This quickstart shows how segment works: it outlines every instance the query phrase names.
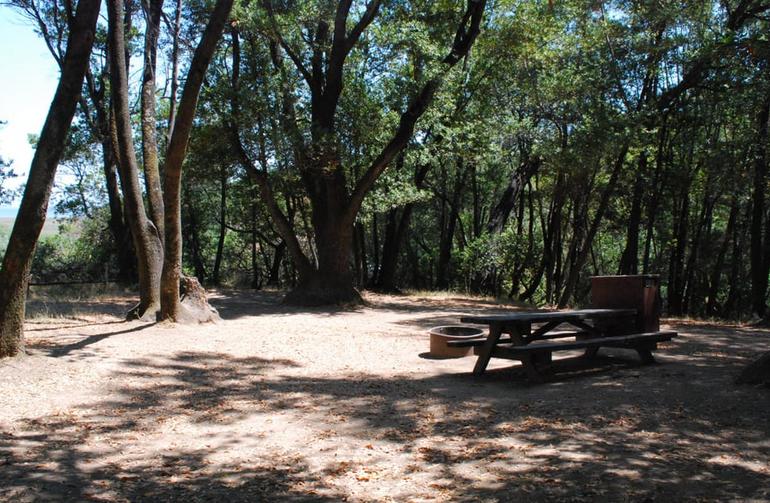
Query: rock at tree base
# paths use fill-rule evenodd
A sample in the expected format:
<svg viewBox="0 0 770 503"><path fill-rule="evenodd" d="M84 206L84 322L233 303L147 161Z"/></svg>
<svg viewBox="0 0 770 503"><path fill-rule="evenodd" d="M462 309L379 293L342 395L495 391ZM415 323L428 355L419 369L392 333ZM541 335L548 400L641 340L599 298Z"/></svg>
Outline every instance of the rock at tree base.
<svg viewBox="0 0 770 503"><path fill-rule="evenodd" d="M762 384L766 386L770 386L770 351L760 356L743 369L742 371L736 379L736 384Z"/></svg>
<svg viewBox="0 0 770 503"><path fill-rule="evenodd" d="M217 310L208 303L205 290L195 277L182 276L180 279L180 301L181 303L180 316L177 321L183 323L202 323L213 322L221 320Z"/></svg>

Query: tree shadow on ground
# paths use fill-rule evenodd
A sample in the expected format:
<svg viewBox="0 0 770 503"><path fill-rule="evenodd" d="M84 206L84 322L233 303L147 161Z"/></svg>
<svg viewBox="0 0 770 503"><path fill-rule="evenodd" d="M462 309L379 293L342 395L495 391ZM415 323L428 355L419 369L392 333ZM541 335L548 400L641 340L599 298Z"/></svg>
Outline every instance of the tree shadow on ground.
<svg viewBox="0 0 770 503"><path fill-rule="evenodd" d="M312 490L304 491L302 487L319 485L318 481L309 476L301 458L288 459L277 462L250 462L212 467L209 459L210 450L179 450L173 453L132 460L122 465L101 462L101 453L88 452L83 449L84 435L75 431L79 425L62 421L41 424L49 433L38 435L12 435L5 433L0 435L0 460L3 468L0 477L0 498L14 502L41 501L81 501L88 500L111 501L217 501L240 502L269 501L340 501L340 495L323 496ZM30 446L19 454L19 444Z"/></svg>
<svg viewBox="0 0 770 503"><path fill-rule="evenodd" d="M205 449L184 447L115 457L160 421L159 417L185 413L189 409L209 412L209 407L224 403L231 397L227 393L218 399L231 377L241 376L238 370L215 367L203 372L201 365L213 362L210 355L181 354L163 370L174 373L180 385L200 386L191 396L181 398L181 402L172 407L173 398L161 394L175 389L176 385L167 384L145 390L142 383L125 387L124 400L96 404L87 414L63 413L49 417L28 420L0 434L0 500L21 502L46 500L59 501L107 500L134 501L339 501L341 496L326 488L309 473L302 457L277 455L270 459L242 459L229 463L211 463L211 455L238 442L238 438L212 439ZM255 359L237 361L244 372L264 372L277 366L292 366L292 362Z"/></svg>
<svg viewBox="0 0 770 503"><path fill-rule="evenodd" d="M106 316L124 319L126 314L136 303L131 297L123 295L118 298L113 298L107 301L101 300L70 298L63 297L45 298L34 298L27 301L26 306L26 318L33 323L36 318L65 318L69 321L81 319L85 320L93 316Z"/></svg>
<svg viewBox="0 0 770 503"><path fill-rule="evenodd" d="M293 315L299 313L305 313L316 314L320 316L330 316L347 313L359 312L366 307L365 305L313 306L296 306L284 304L283 299L285 292L276 290L245 291L241 290L228 290L224 289L216 292L210 292L208 301L218 311L221 318L225 320L232 320L245 317L264 315Z"/></svg>
<svg viewBox="0 0 770 503"><path fill-rule="evenodd" d="M231 320L246 317L264 315L291 315L299 313L316 314L320 316L331 316L348 313L357 313L369 308L385 311L433 314L466 312L471 313L496 311L509 311L522 307L515 304L502 304L497 301L447 296L434 298L428 297L412 297L364 292L365 303L361 305L319 306L293 306L282 303L285 291L275 290L261 290L257 291L220 289L208 292L210 304L217 309L223 320ZM111 292L108 299L95 300L91 297L73 298L64 294L50 295L37 294L27 301L27 324L33 326L38 318L57 318L87 322L92 316L106 316L124 319L126 314L136 303L137 296L123 292ZM459 321L455 316L451 318L455 322Z"/></svg>
<svg viewBox="0 0 770 503"><path fill-rule="evenodd" d="M365 309L372 308L379 311L408 312L418 314L423 312L427 314L439 312L444 313L473 312L508 311L522 307L514 304L502 304L493 300L470 299L450 296L434 298L391 295L385 295L372 292L363 292L364 305L320 306L315 307L286 305L282 302L285 292L274 290L248 291L223 289L215 292L210 292L209 303L216 308L223 319L228 320L251 316L266 315L291 315L299 313L309 313L324 316L361 312ZM460 321L454 318L455 322Z"/></svg>
<svg viewBox="0 0 770 503"><path fill-rule="evenodd" d="M207 352L186 352L124 360L111 379L117 385L111 399L85 405L83 415L26 421L0 440L0 496L18 501L47 498L77 500L94 497L132 500L205 500L252 501L256 499L307 500L344 499L329 483L341 460L327 457L323 469L311 468L301 456L291 454L249 463L216 461L216 454L233 444L261 450L259 437L238 434L238 428L257 417L299 417L318 431L334 431L328 442L349 445L383 444L407 461L404 474L430 473L433 483L409 497L440 497L454 501L545 499L551 500L762 499L770 497L767 461L770 457L770 402L767 390L733 387L729 381L737 360L715 358L710 354L741 343L717 333L699 344L692 340L672 345L664 364L643 369L625 368L533 386L510 379L509 371L495 370L478 380L467 374L385 377L360 373L333 377L303 376L300 363ZM135 458L116 455L173 419L225 432L204 448L178 447L158 453L151 446L133 453ZM690 350L703 352L701 357L688 354Z"/></svg>

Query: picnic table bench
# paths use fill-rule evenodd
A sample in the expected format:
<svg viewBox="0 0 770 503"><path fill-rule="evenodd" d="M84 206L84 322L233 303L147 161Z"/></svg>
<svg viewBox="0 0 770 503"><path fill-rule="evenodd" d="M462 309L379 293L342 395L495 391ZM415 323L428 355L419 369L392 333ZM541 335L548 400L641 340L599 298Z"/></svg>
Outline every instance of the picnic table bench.
<svg viewBox="0 0 770 503"><path fill-rule="evenodd" d="M580 310L544 312L520 312L462 317L460 322L489 325L489 332L486 338L447 342L450 347L473 347L478 357L474 370L476 376L484 373L491 358L502 358L520 361L530 381L543 382L541 369L552 362L552 352L585 349L584 357L593 358L601 347L627 348L636 350L644 364L655 362L651 351L657 349L657 343L675 338L677 333L668 331L639 331L634 321L637 315L637 309L584 309ZM570 325L575 329L565 331L556 329L565 324Z"/></svg>

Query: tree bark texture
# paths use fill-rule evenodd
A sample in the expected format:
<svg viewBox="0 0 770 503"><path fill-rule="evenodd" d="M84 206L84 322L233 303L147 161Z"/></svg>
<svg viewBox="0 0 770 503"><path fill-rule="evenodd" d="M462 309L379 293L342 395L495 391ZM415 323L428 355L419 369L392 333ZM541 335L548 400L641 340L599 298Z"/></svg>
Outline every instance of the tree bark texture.
<svg viewBox="0 0 770 503"><path fill-rule="evenodd" d="M637 274L638 270L639 238L639 231L642 215L642 201L647 160L646 152L642 152L639 157L638 166L633 188L633 195L626 236L626 244L620 260L619 271L620 275L628 275Z"/></svg>
<svg viewBox="0 0 770 503"><path fill-rule="evenodd" d="M163 261L161 288L161 311L160 316L161 320L185 321L179 294L182 259L181 214L181 201L180 197L182 166L186 153L200 91L206 71L212 58L233 4L233 0L218 0L215 6L199 43L194 53L187 75L165 162L163 192L165 232L165 250Z"/></svg>
<svg viewBox="0 0 770 503"><path fill-rule="evenodd" d="M159 235L164 239L163 204L159 165L156 118L156 72L157 50L160 28L163 0L143 0L142 5L145 16L144 62L141 92L141 120L143 165L150 218L158 230Z"/></svg>
<svg viewBox="0 0 770 503"><path fill-rule="evenodd" d="M80 0L71 26L59 82L41 133L31 165L28 179L20 207L0 270L0 357L13 356L24 350L23 331L26 296L32 259L37 241L45 221L50 196L57 167L65 146L66 139L81 93L82 84L87 70L94 40L101 0Z"/></svg>
<svg viewBox="0 0 770 503"><path fill-rule="evenodd" d="M158 230L146 214L139 177L139 169L133 142L128 99L128 81L126 65L124 29L123 24L123 0L107 0L109 25L108 34L111 72L110 76L113 108L115 117L116 140L119 162L119 171L125 202L127 219L129 223L137 257L140 301L127 315L127 319L141 319L153 322L160 307L160 276L163 257L162 243Z"/></svg>

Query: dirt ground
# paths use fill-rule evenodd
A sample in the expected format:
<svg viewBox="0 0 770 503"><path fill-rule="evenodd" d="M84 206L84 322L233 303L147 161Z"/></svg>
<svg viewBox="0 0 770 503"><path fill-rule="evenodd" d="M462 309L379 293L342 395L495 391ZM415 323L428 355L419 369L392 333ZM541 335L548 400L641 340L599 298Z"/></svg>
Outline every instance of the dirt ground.
<svg viewBox="0 0 770 503"><path fill-rule="evenodd" d="M618 350L589 367L573 366L541 385L530 385L512 370L510 362L493 360L491 372L479 379L470 374L475 359L431 359L428 354L428 327L457 322L459 315L505 309L490 302L445 296L423 298L367 295L368 307L338 310L294 309L279 305L277 293L219 292L212 300L224 320L214 325L172 326L121 321L120 315L130 306L130 297L35 301L31 306L27 332L29 356L0 362L0 500L19 502L46 500L91 501L524 501L528 500L619 501L745 500L770 501L770 388L736 387L731 380L751 356L770 349L770 332L743 327L671 321L680 338L661 346L654 366L638 366L635 354Z"/></svg>

